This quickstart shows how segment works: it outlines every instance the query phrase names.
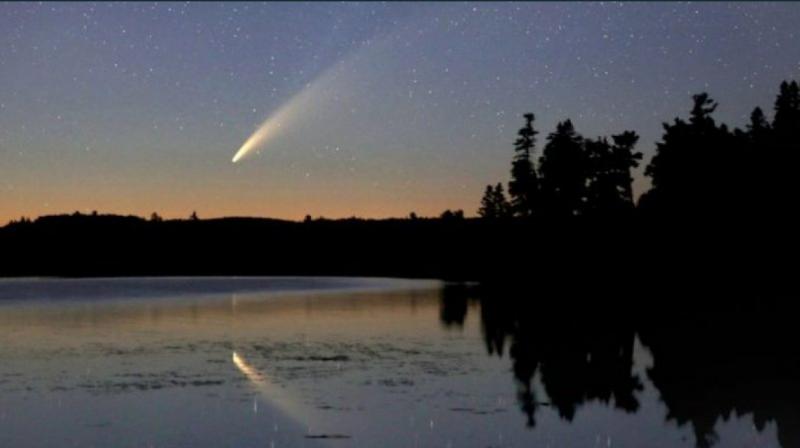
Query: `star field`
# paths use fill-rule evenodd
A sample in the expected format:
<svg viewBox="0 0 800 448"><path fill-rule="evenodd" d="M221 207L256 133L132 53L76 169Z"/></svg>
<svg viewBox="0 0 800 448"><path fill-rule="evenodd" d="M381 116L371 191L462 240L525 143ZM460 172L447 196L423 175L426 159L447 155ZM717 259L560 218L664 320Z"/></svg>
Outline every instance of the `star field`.
<svg viewBox="0 0 800 448"><path fill-rule="evenodd" d="M447 208L460 208L473 215L485 184L507 178L513 143L523 112L535 112L540 146L557 121L571 117L578 131L589 137L633 129L642 136L639 146L648 161L661 134L661 123L688 114L691 94L706 90L721 104L715 117L734 126L743 126L755 105L770 110L781 79L800 78L800 6L790 3L131 3L3 3L0 11L0 220L80 210L183 218L195 209L201 217L245 215L299 219L308 214L325 217L435 215ZM260 123L306 88L315 93L295 122L243 163L231 164L229 159ZM640 172L634 185L640 193L647 185Z"/></svg>

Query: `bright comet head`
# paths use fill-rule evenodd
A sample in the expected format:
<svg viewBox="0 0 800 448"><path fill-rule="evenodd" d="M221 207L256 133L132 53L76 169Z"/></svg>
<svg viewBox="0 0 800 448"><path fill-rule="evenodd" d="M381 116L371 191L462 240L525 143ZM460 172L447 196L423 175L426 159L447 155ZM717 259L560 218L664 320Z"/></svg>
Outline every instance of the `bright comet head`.
<svg viewBox="0 0 800 448"><path fill-rule="evenodd" d="M268 139L274 135L276 130L281 127L275 116L272 116L264 121L260 127L249 137L236 153L232 159L232 163L236 163L248 154L254 149L264 144Z"/></svg>
<svg viewBox="0 0 800 448"><path fill-rule="evenodd" d="M320 107L323 102L335 100L337 92L343 89L343 85L350 79L346 67L352 62L356 60L356 56L365 56L365 49L370 48L372 52L376 52L380 49L375 44L368 47L363 47L354 53L330 67L312 82L308 84L299 92L292 97L262 123L260 127L248 138L231 159L233 163L240 161L255 149L263 146L269 140L273 138L283 129L294 126L298 122L299 118Z"/></svg>

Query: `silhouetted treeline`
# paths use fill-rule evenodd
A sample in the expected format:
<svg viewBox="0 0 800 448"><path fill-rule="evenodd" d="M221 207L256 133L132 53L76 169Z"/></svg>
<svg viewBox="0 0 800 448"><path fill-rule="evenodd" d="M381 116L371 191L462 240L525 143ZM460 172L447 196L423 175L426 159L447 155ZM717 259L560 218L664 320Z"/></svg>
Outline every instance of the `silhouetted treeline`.
<svg viewBox="0 0 800 448"><path fill-rule="evenodd" d="M730 418L751 416L757 430L762 432L769 421L776 424L780 445L786 448L800 446L800 350L796 343L796 318L780 301L765 299L763 295L743 296L740 291L721 285L712 296L689 291L679 296L654 295L644 298L637 292L619 284L616 294L592 294L587 288L569 287L558 290L452 286L443 291L441 302L441 322L449 327L462 326L470 310L480 313L481 327L488 355L510 357L514 376L518 385L517 397L527 425L533 427L540 412L553 412L571 422L584 404L599 402L626 412L635 412L640 408L639 396L647 380L656 388L660 402L667 408L665 418L678 425L691 427L698 448L713 446L717 440L715 425ZM652 357L652 363L641 376L633 370L635 359L634 346L637 338Z"/></svg>
<svg viewBox="0 0 800 448"><path fill-rule="evenodd" d="M726 124L718 124L712 115L718 104L705 93L695 95L688 119L677 118L671 123L663 123L664 134L656 146L656 153L645 169L645 175L651 179L652 188L641 196L637 207L643 214L661 219L680 220L731 219L752 221L782 219L794 216L798 210L798 167L800 163L800 92L796 81L783 81L773 107L773 118L770 122L761 108L754 108L746 129L730 129ZM503 195L501 184L487 186L478 214L486 218L519 217L555 217L596 215L612 217L630 215L634 209L631 171L639 166L643 154L633 151L640 137L630 130L608 138L586 139L577 132L569 119L558 123L555 130L548 135L537 164L534 160L537 132L534 128L534 114L524 114L525 124L518 132L508 188L510 200Z"/></svg>
<svg viewBox="0 0 800 448"><path fill-rule="evenodd" d="M566 219L538 219L535 224L525 219L491 220L465 217L457 211L433 218L371 220L353 219L332 220L316 219L299 222L254 218L165 220L103 215L66 215L41 217L33 221L17 222L0 228L0 276L274 275L386 276L485 281L491 283L535 284L544 289L579 283L599 291L623 284L639 288L644 293L713 287L723 284L758 290L793 290L796 270L796 228L792 220L769 222L767 227L742 226L740 221L721 226L717 223L664 223L640 217L613 219L585 216Z"/></svg>
<svg viewBox="0 0 800 448"><path fill-rule="evenodd" d="M462 210L448 211L438 218L421 218L376 220L348 219L334 220L309 218L302 222L257 218L199 219L196 215L184 220L165 220L155 214L148 220L139 217L96 214L79 214L45 216L34 220L22 219L0 228L0 276L54 275L59 276L215 275L322 275L440 277L457 278L472 270L461 263L452 264L453 259L466 260L472 250L465 241L481 233L477 220L464 218Z"/></svg>
<svg viewBox="0 0 800 448"><path fill-rule="evenodd" d="M612 136L610 143L607 138L587 139L578 134L570 119L558 123L555 131L549 134L538 163L533 163L537 131L533 128L534 114L524 114L525 124L518 132L508 188L510 199L506 199L501 183L487 186L478 212L479 216L487 219L517 217L530 219L543 217L560 218L579 216L607 216L618 217L631 215L634 207L631 169L637 167L643 155L633 150L639 138L635 132L628 131Z"/></svg>

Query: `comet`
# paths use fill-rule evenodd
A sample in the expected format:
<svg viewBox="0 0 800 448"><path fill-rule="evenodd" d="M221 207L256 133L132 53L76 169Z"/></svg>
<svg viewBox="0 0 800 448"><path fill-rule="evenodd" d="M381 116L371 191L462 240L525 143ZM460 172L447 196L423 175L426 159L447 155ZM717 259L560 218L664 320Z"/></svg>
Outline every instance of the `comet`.
<svg viewBox="0 0 800 448"><path fill-rule="evenodd" d="M270 117L262 123L262 125L248 138L236 153L232 159L232 163L236 163L248 154L254 149L263 145L270 138L274 136L281 127L281 122L277 120L277 117Z"/></svg>
<svg viewBox="0 0 800 448"><path fill-rule="evenodd" d="M274 113L266 119L248 139L243 144L232 158L232 162L236 163L251 153L258 148L263 147L266 143L277 135L287 126L284 126L293 120L301 103L307 101L309 86L282 106Z"/></svg>
<svg viewBox="0 0 800 448"><path fill-rule="evenodd" d="M365 41L359 48L326 69L317 77L310 82L298 93L293 96L263 121L259 127L245 141L232 158L232 163L237 163L264 146L276 137L297 123L299 118L320 109L326 101L338 101L338 92L347 90L352 81L351 70L367 61L373 61L388 44L388 40Z"/></svg>
<svg viewBox="0 0 800 448"><path fill-rule="evenodd" d="M242 145L232 158L232 163L237 163L258 149L263 147L270 141L279 135L289 127L294 125L299 117L320 106L321 102L336 96L337 88L341 86L342 70L346 64L347 60L343 60L329 68L313 81L309 83L298 93L293 96L276 111L268 117Z"/></svg>

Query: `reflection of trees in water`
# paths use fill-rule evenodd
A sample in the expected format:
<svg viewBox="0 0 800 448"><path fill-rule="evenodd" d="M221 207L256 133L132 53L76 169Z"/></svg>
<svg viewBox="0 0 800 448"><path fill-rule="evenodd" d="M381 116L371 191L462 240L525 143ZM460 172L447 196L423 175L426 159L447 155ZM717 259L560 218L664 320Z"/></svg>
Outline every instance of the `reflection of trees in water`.
<svg viewBox="0 0 800 448"><path fill-rule="evenodd" d="M578 408L589 402L601 402L627 412L636 412L640 406L635 393L643 388L642 380L632 373L634 340L637 335L654 356L654 364L647 372L647 377L657 389L668 410L667 419L693 428L697 447L710 447L716 442L715 423L735 416L752 415L758 432L770 421L776 421L780 443L784 448L800 446L800 368L800 349L794 347L789 316L772 307L735 307L729 304L726 312L714 308L699 309L696 302L667 307L651 306L647 312L636 315L619 300L613 306L586 304L589 298L559 299L543 305L544 300L518 291L494 291L455 287L444 289L441 305L441 320L448 326L462 326L468 312L468 301L473 300L479 304L482 330L488 353L501 356L508 350L519 387L518 402L532 428L538 407L544 404L532 388L533 378L538 374L551 406L567 421L572 421Z"/></svg>
<svg viewBox="0 0 800 448"><path fill-rule="evenodd" d="M655 310L660 317L643 326L639 333L642 343L650 348L655 360L654 366L648 370L648 376L660 393L661 399L668 408L668 418L680 424L691 424L699 447L712 446L717 439L713 426L718 419L727 420L733 416L752 415L757 430L762 431L770 420L777 424L779 442L785 448L800 446L800 350L796 343L793 318L788 307L769 302L759 305L726 304L724 308L693 309L689 307Z"/></svg>

